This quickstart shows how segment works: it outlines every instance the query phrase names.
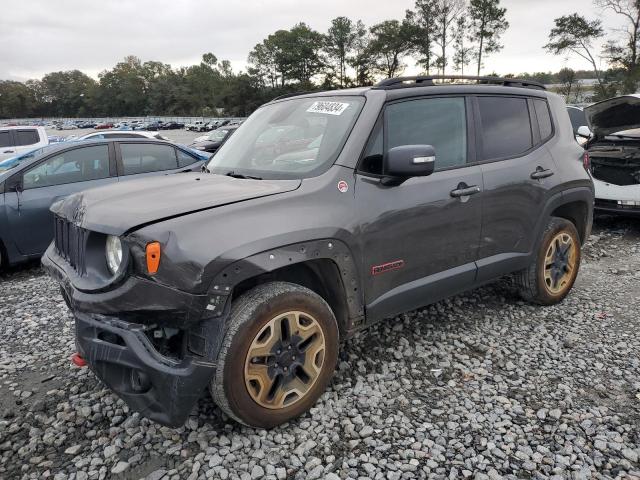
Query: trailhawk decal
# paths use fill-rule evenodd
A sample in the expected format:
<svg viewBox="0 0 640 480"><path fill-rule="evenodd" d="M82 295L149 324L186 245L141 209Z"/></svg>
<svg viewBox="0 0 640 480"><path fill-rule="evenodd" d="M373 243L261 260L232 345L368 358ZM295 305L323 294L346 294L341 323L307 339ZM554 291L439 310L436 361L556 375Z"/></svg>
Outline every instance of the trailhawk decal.
<svg viewBox="0 0 640 480"><path fill-rule="evenodd" d="M371 266L371 275L375 276L381 274L391 271L399 269L403 267L405 263L404 260L395 260L397 261L389 262L381 265Z"/></svg>

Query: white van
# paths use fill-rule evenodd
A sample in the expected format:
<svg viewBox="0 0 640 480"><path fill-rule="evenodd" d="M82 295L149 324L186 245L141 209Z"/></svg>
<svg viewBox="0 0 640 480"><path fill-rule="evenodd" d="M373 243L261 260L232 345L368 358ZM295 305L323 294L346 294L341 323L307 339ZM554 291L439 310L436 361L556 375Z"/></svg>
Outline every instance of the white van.
<svg viewBox="0 0 640 480"><path fill-rule="evenodd" d="M0 126L0 161L20 154L29 151L49 145L49 141L44 127L26 126L12 126L4 127Z"/></svg>

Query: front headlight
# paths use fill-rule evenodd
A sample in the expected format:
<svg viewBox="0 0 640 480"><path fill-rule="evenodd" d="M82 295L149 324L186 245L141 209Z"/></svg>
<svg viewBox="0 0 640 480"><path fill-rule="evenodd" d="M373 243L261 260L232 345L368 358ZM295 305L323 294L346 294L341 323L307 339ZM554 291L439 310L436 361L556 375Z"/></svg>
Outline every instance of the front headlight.
<svg viewBox="0 0 640 480"><path fill-rule="evenodd" d="M123 256L123 252L122 243L119 237L111 235L109 235L106 240L106 245L105 249L106 253L107 265L111 273L111 274L115 275L120 269L122 262Z"/></svg>

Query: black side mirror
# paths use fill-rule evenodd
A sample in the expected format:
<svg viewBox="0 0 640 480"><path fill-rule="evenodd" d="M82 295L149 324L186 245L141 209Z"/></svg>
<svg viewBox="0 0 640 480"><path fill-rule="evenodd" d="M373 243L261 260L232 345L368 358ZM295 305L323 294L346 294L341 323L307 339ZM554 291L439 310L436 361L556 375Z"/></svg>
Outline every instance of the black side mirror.
<svg viewBox="0 0 640 480"><path fill-rule="evenodd" d="M399 184L408 178L420 176L426 176L430 175L434 172L435 166L436 153L434 147L430 145L404 145L391 148L387 153L384 159L384 166L383 170L385 177L382 184L388 185Z"/></svg>

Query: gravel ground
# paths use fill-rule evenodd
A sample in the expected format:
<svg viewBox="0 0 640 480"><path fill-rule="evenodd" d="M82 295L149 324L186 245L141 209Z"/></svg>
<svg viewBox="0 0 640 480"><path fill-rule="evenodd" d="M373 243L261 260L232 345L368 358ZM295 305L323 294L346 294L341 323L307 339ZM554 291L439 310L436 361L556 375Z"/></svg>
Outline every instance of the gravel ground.
<svg viewBox="0 0 640 480"><path fill-rule="evenodd" d="M35 265L8 272L0 280L0 478L115 479L230 479L463 478L640 478L640 295L640 222L600 219L587 248L577 287L562 305L544 308L531 306L516 298L507 280L396 318L349 342L331 387L308 415L271 431L248 429L225 419L209 398L203 398L185 427L175 430L158 426L130 412L123 403L103 388L88 370L71 367L68 357L74 351L71 318L53 282Z"/></svg>

